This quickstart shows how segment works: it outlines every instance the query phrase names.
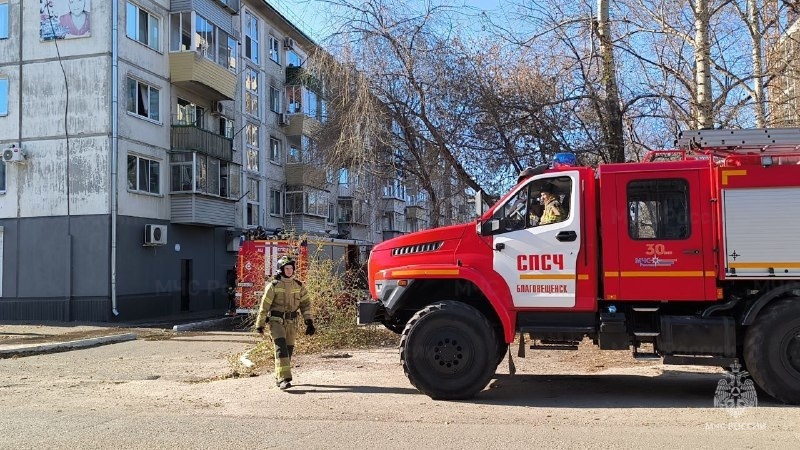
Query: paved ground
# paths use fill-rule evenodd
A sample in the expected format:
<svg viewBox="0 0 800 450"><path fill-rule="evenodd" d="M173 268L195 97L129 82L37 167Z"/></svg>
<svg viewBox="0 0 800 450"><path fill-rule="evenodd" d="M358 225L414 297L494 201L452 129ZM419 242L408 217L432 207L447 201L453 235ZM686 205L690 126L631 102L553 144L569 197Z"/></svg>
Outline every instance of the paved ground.
<svg viewBox="0 0 800 450"><path fill-rule="evenodd" d="M800 408L775 405L762 394L759 406L735 417L724 410L712 408L714 391L720 376L718 369L669 368L659 364L631 362L622 352L600 352L586 345L578 352L529 351L526 359L516 359L518 375L508 376L506 363L488 389L469 402L438 402L416 392L403 375L396 349L350 350L333 354L301 355L296 358L296 387L286 392L275 389L269 376L230 378L231 362L257 342L250 333L220 331L180 333L150 328L125 330L141 331L142 339L69 352L0 359L0 448L167 448L286 448L407 448L412 447L543 448L800 448ZM55 334L51 328L22 328L0 325L0 348L11 339ZM121 330L71 330L112 334Z"/></svg>

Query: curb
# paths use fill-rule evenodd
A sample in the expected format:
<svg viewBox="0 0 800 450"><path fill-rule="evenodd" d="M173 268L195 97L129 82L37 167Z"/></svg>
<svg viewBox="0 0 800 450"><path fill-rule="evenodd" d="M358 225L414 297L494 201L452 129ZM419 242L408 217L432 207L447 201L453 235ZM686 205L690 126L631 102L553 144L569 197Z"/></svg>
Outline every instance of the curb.
<svg viewBox="0 0 800 450"><path fill-rule="evenodd" d="M174 332L189 331L198 330L202 330L215 327L223 324L228 321L232 319L231 317L223 317L225 318L207 320L198 322L187 323L178 325L174 325L172 329Z"/></svg>
<svg viewBox="0 0 800 450"><path fill-rule="evenodd" d="M8 349L0 349L0 358L16 355L31 355L54 352L66 351L97 346L129 341L137 339L137 335L133 333L116 335L64 342L47 344L24 346Z"/></svg>

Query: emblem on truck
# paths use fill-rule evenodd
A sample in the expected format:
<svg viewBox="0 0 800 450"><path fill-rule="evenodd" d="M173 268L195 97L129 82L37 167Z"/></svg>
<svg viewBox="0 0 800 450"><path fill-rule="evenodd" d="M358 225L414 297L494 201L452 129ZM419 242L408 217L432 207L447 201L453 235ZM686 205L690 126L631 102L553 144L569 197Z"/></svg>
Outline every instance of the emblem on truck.
<svg viewBox="0 0 800 450"><path fill-rule="evenodd" d="M748 407L757 407L757 394L753 381L749 379L749 372L741 370L739 363L735 362L731 367L731 371L723 373L723 378L718 382L714 398L714 408L724 408L728 413L734 417L738 417L742 415Z"/></svg>

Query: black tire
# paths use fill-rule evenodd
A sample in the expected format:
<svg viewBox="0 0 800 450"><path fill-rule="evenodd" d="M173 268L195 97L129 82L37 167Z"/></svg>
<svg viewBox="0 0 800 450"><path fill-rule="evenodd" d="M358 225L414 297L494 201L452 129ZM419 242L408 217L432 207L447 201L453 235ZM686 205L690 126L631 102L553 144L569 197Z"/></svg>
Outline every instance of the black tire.
<svg viewBox="0 0 800 450"><path fill-rule="evenodd" d="M402 334L400 345L401 362L407 377L418 390L434 399L451 400L471 398L483 389L488 383L495 370L496 346L494 331L485 317L475 308L457 301L443 301L429 305L416 313L407 324Z"/></svg>
<svg viewBox="0 0 800 450"><path fill-rule="evenodd" d="M774 398L786 404L800 404L800 297L791 297L776 302L761 312L747 332L744 345L744 358L749 372L757 385Z"/></svg>

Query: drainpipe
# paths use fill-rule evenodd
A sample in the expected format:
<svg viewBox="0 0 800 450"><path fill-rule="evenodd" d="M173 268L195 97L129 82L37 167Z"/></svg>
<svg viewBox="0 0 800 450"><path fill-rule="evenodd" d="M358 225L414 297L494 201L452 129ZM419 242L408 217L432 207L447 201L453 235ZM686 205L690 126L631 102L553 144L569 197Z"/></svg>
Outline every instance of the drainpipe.
<svg viewBox="0 0 800 450"><path fill-rule="evenodd" d="M112 4L112 51L111 90L112 94L111 107L111 124L112 128L111 147L111 183L110 188L111 232L110 278L110 291L112 312L115 317L119 315L117 308L116 277L117 228L118 194L118 99L119 84L118 79L118 24L119 18L118 1L114 0Z"/></svg>

